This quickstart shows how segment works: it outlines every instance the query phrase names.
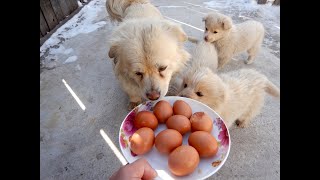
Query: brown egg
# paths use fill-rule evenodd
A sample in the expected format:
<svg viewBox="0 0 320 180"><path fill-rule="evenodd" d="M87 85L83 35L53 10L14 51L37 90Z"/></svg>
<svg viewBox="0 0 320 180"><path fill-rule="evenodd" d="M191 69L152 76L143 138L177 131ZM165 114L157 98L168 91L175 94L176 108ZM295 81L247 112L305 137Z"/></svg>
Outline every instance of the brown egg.
<svg viewBox="0 0 320 180"><path fill-rule="evenodd" d="M164 154L168 154L173 150L179 146L183 145L182 144L183 137L182 136L179 132L173 129L167 129L162 131L156 136L155 141L155 146L159 152Z"/></svg>
<svg viewBox="0 0 320 180"><path fill-rule="evenodd" d="M192 110L190 106L185 102L182 100L178 100L174 102L173 107L173 111L174 115L182 115L188 117L186 118L190 118L192 114Z"/></svg>
<svg viewBox="0 0 320 180"><path fill-rule="evenodd" d="M169 102L168 102L164 100L160 100L162 101L157 102L153 109L153 112L157 119L158 119L159 123L165 123L169 117L171 117L173 114L173 110Z"/></svg>
<svg viewBox="0 0 320 180"><path fill-rule="evenodd" d="M188 141L189 145L195 148L198 152L201 158L202 157L211 157L215 155L218 151L218 144L216 140L210 133L203 131L198 131L191 133L188 139Z"/></svg>
<svg viewBox="0 0 320 180"><path fill-rule="evenodd" d="M148 127L154 130L156 129L158 125L158 121L156 117L152 112L146 111L141 111L137 113L135 117L134 122L133 122L135 127L138 128L144 127Z"/></svg>
<svg viewBox="0 0 320 180"><path fill-rule="evenodd" d="M196 149L191 146L186 145L182 145L173 150L170 154L168 160L168 166L171 173L177 176L184 176L190 174L196 169L198 165L200 160L199 155Z"/></svg>
<svg viewBox="0 0 320 180"><path fill-rule="evenodd" d="M197 131L205 131L210 133L212 131L213 127L213 122L209 115L203 112L197 112L193 114L190 119L191 125L191 130L192 132Z"/></svg>
<svg viewBox="0 0 320 180"><path fill-rule="evenodd" d="M182 115L173 115L167 120L166 125L168 129L174 129L178 131L183 135L191 130L191 125L190 120L186 117Z"/></svg>
<svg viewBox="0 0 320 180"><path fill-rule="evenodd" d="M154 139L155 139L153 130L147 127L143 127L139 129L129 138L130 146L130 148L132 152L138 155L141 155L146 153L152 149L154 143Z"/></svg>

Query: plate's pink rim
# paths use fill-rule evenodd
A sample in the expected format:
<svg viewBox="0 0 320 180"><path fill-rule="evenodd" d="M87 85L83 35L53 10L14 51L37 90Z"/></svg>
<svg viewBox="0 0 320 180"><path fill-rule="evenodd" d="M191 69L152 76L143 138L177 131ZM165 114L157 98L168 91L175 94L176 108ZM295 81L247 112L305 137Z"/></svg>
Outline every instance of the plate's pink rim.
<svg viewBox="0 0 320 180"><path fill-rule="evenodd" d="M221 116L215 111L211 108L205 104L196 100L189 98L177 96L166 96L162 98L155 101L153 102L156 102L162 100L167 100L172 98L175 99L179 99L184 100L182 99L187 99L196 103L198 103L208 108L214 112L223 122L226 127L228 134L229 138L229 144L228 148L227 153L223 160L216 169L207 175L203 177L200 179L198 180L202 180L206 179L216 173L224 164L229 155L231 147L231 137L229 131L229 129ZM119 131L119 139L118 139L121 152L124 157L128 163L132 163L133 162L129 162L127 158L124 156L123 149L121 145L121 139L120 141L121 135L121 133L120 132L124 122L125 122L125 119L127 119L128 115L132 113L135 109L140 107L143 103L141 103L129 112L128 113L122 122Z"/></svg>

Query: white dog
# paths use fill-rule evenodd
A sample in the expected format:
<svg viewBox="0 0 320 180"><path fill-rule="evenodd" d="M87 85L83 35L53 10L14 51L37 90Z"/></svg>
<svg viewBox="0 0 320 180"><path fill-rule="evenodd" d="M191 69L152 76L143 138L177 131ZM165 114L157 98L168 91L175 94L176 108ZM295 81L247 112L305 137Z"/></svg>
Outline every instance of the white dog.
<svg viewBox="0 0 320 180"><path fill-rule="evenodd" d="M230 61L234 55L246 51L249 55L248 59L244 62L247 64L251 64L254 60L257 54L260 49L264 36L265 32L263 25L259 22L251 20L238 24L233 25L231 18L227 16L220 13L215 12L209 14L202 19L205 21L205 30L204 37L205 41L210 42L214 44L218 51L219 62L218 69L222 68L226 63Z"/></svg>
<svg viewBox="0 0 320 180"><path fill-rule="evenodd" d="M180 25L164 19L159 11L147 0L108 0L106 4L109 15L112 20L120 22L120 26L116 28L111 36L110 42L109 57L114 59L114 71L116 76L119 81L122 88L128 95L130 99L129 109L133 108L144 100L156 100L166 95L168 91L171 78L181 71L190 57L190 54L184 50L183 44L188 38Z"/></svg>
<svg viewBox="0 0 320 180"><path fill-rule="evenodd" d="M204 41L199 41L195 39L189 37L189 39L188 40L196 44L191 53L192 57L189 65L182 71L181 72L187 71L191 73L196 71L202 67L206 67L210 68L213 72L217 72L218 62L218 58L217 51L214 45ZM183 87L181 86L182 82L182 74L180 73L176 78L172 80L169 91L167 95L170 95L175 96Z"/></svg>
<svg viewBox="0 0 320 180"><path fill-rule="evenodd" d="M191 70L186 72L183 78L183 90L177 95L181 96L191 98L199 101L207 105L217 112L223 119L229 128L235 122L240 127L246 127L252 118L259 114L264 103L265 92L266 92L275 97L280 97L280 90L263 75L255 70L245 69L229 72L219 76L206 67L202 67L195 71Z"/></svg>
<svg viewBox="0 0 320 180"><path fill-rule="evenodd" d="M135 19L122 22L119 27L117 27L110 38L111 46L109 52L109 57L114 59L114 71L123 89L129 96L130 100L129 109L131 109L141 102L143 99L155 100L166 95L168 91L170 81L173 76L183 69L190 57L189 53L185 51L182 43L188 39L186 35L180 26L167 20L157 20L150 18L142 20Z"/></svg>
<svg viewBox="0 0 320 180"><path fill-rule="evenodd" d="M148 1L150 0L107 0L106 3L106 8L111 20L121 22L127 19L148 18L163 18L159 10Z"/></svg>

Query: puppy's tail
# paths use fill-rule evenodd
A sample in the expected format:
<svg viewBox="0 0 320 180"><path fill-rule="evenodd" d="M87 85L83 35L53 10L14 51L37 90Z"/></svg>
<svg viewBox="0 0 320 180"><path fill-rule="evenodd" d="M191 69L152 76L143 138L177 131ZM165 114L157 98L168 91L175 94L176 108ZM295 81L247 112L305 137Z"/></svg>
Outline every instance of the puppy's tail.
<svg viewBox="0 0 320 180"><path fill-rule="evenodd" d="M266 83L265 92L266 92L271 95L275 97L280 97L280 89L273 84L273 83L268 80Z"/></svg>
<svg viewBox="0 0 320 180"><path fill-rule="evenodd" d="M200 41L194 37L188 36L188 41L189 41L196 44Z"/></svg>
<svg viewBox="0 0 320 180"><path fill-rule="evenodd" d="M106 3L106 9L109 15L111 21L116 21L121 22L124 17L124 13L127 7L128 7L133 3L147 3L150 1L148 0L107 0Z"/></svg>

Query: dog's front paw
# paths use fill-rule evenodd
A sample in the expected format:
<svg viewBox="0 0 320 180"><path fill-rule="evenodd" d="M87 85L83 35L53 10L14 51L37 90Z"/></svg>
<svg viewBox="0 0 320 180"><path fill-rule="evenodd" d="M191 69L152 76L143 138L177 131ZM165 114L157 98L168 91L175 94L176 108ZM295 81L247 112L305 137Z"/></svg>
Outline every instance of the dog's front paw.
<svg viewBox="0 0 320 180"><path fill-rule="evenodd" d="M235 122L238 127L243 128L247 127L247 123L245 123L245 121L236 120L236 122Z"/></svg>
<svg viewBox="0 0 320 180"><path fill-rule="evenodd" d="M130 102L128 106L128 110L130 111L140 104L140 102Z"/></svg>
<svg viewBox="0 0 320 180"><path fill-rule="evenodd" d="M253 63L253 60L245 60L244 63L248 65Z"/></svg>
<svg viewBox="0 0 320 180"><path fill-rule="evenodd" d="M218 69L219 70L223 68L225 64L218 64L217 70Z"/></svg>

